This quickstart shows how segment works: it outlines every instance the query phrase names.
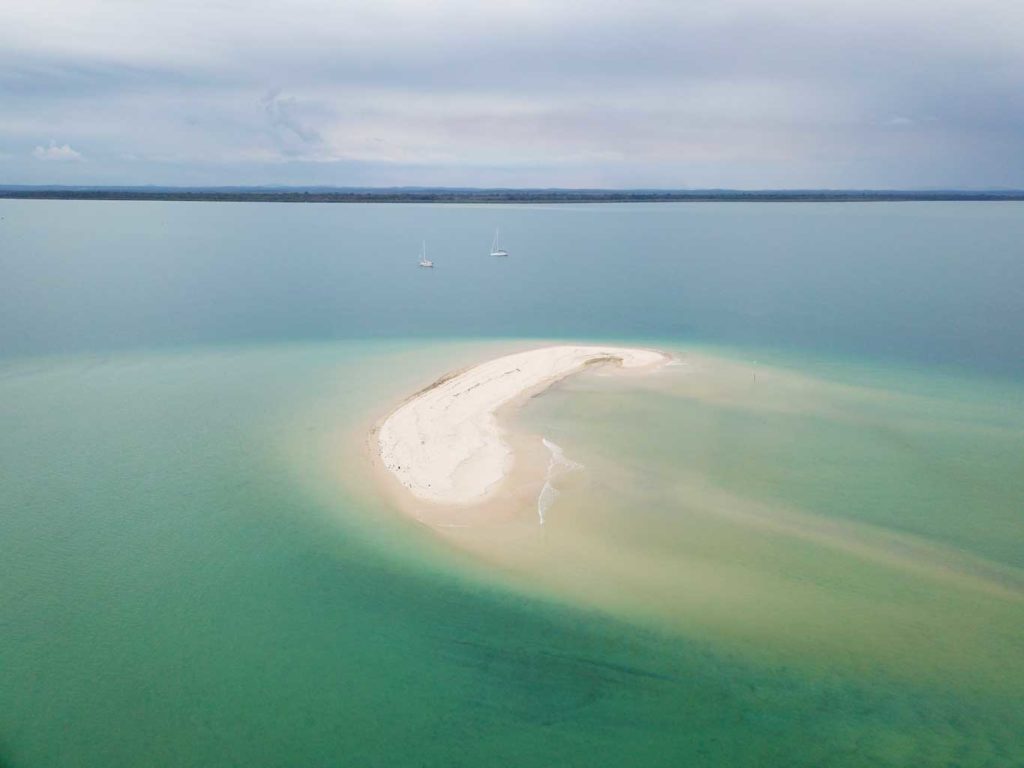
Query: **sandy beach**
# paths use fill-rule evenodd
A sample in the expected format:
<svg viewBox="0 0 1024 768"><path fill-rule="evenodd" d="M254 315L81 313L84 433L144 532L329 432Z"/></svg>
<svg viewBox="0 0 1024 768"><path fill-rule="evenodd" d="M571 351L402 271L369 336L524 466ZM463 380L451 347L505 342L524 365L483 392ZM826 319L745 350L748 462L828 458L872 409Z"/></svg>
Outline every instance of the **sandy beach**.
<svg viewBox="0 0 1024 768"><path fill-rule="evenodd" d="M522 400L591 365L606 363L621 369L650 370L669 362L670 356L660 351L629 347L556 345L504 356L445 376L405 401L383 421L377 432L377 443L384 466L419 500L443 504L473 504L484 500L510 471L513 461L512 450L503 438L497 410Z"/></svg>

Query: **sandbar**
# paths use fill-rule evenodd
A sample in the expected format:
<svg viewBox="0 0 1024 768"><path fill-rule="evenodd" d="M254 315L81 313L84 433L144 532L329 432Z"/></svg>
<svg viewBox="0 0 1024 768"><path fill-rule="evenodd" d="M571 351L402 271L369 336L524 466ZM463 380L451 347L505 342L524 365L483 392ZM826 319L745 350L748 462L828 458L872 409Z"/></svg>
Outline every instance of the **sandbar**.
<svg viewBox="0 0 1024 768"><path fill-rule="evenodd" d="M608 346L555 345L503 356L443 377L406 400L379 425L376 437L382 463L416 499L439 504L466 505L484 501L498 486L513 466L512 450L504 440L496 411L538 393L556 382L593 365L607 363L621 369L645 370L659 367L672 359L668 354L650 349Z"/></svg>

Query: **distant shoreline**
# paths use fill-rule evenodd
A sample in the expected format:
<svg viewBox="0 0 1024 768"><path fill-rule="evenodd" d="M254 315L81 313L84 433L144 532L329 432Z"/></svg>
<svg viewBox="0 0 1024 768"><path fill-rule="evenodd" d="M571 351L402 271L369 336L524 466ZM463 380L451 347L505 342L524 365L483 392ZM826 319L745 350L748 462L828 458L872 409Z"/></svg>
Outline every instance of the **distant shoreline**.
<svg viewBox="0 0 1024 768"><path fill-rule="evenodd" d="M666 202L917 202L944 201L1024 201L1024 190L1001 190L979 191L947 190L927 191L913 190L664 190L538 189L360 188L337 189L323 188L298 189L223 187L209 188L69 187L37 187L8 185L0 188L0 199L58 200L320 203L466 203L494 204L535 203L556 204L579 203Z"/></svg>

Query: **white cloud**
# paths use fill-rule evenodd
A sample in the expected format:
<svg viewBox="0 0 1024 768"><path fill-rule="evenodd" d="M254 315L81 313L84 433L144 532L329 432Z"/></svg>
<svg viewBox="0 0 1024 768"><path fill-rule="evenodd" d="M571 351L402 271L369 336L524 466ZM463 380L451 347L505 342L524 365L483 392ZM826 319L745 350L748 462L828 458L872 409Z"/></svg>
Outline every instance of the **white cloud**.
<svg viewBox="0 0 1024 768"><path fill-rule="evenodd" d="M39 160L56 161L77 161L82 159L82 155L68 144L58 146L52 139L47 147L38 145L32 150L32 155Z"/></svg>

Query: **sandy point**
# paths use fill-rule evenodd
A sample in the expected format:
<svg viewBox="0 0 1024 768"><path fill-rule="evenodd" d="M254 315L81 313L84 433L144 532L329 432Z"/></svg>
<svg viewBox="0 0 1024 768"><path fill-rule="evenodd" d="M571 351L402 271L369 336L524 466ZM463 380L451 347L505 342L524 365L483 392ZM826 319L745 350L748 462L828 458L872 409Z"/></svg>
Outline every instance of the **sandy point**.
<svg viewBox="0 0 1024 768"><path fill-rule="evenodd" d="M405 400L380 423L371 435L382 466L402 485L404 495L419 502L446 507L474 506L492 498L511 472L516 454L501 426L499 417L560 380L594 365L609 365L613 370L643 372L655 370L672 360L666 352L642 348L593 345L551 345L503 356L445 375Z"/></svg>

